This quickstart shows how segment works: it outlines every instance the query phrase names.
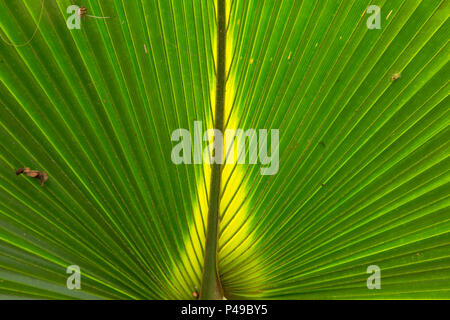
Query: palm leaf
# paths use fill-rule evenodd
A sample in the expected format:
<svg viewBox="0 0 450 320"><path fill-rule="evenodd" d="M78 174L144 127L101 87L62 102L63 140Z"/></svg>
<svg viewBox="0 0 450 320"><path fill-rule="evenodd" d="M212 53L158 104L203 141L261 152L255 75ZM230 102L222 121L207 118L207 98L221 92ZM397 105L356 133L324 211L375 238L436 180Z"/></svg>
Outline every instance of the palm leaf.
<svg viewBox="0 0 450 320"><path fill-rule="evenodd" d="M190 299L195 288L212 289L204 274L217 275L226 298L259 299L337 298L450 298L450 257L448 87L448 1L299 1L190 0L152 1L90 0L80 3L67 0L0 1L0 182L0 298L101 299ZM211 167L207 163L175 165L171 160L173 131L183 127L194 135L194 121L202 121L204 131L223 123L223 129L279 129L279 169L275 175L261 175L261 165L242 164ZM80 31L67 29L68 5L85 5L89 14L110 19L82 18ZM50 177L43 188L36 180L13 174L20 166L45 171ZM66 267L78 264L82 275L82 290L68 290ZM381 268L381 290L368 290L366 269L372 264ZM369 29L366 24L369 4L381 7L381 29ZM220 25L226 25L226 46L220 46ZM213 268L204 258L207 245L211 247ZM206 232L219 218L218 233ZM227 84L221 92L221 62ZM218 238L217 249L210 239Z"/></svg>

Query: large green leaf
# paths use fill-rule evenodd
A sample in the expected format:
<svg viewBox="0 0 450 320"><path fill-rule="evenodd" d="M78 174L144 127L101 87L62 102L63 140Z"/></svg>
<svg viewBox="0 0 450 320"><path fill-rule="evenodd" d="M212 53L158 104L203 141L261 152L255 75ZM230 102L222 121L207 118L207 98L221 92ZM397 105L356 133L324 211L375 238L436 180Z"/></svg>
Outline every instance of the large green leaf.
<svg viewBox="0 0 450 320"><path fill-rule="evenodd" d="M449 130L448 65L449 0L334 1L292 0L227 0L225 17L219 9L224 0L88 0L82 2L65 0L0 0L0 233L0 298L101 299L191 299L195 288L201 289L208 218L214 196L220 200L217 257L219 279L225 297L246 299L351 298L450 298ZM221 190L211 189L211 167L207 164L173 164L171 132L184 127L194 136L194 121L202 121L203 130L215 128L219 119L226 129L279 129L279 171L273 175L261 175L261 164L225 164L221 169ZM73 4L86 6L89 14L109 19L82 18L80 30L67 28L67 7ZM82 275L82 290L68 290L66 267L78 264ZM43 188L37 180L14 174L20 166L45 171L50 177ZM381 289L368 290L366 268L372 264L381 268ZM381 7L381 29L369 29L366 23L371 14L366 11L371 4ZM219 62L225 62L226 88L224 99L216 95L220 90ZM221 18L226 22L226 47L220 47L218 37ZM224 102L223 118L217 111L219 101Z"/></svg>

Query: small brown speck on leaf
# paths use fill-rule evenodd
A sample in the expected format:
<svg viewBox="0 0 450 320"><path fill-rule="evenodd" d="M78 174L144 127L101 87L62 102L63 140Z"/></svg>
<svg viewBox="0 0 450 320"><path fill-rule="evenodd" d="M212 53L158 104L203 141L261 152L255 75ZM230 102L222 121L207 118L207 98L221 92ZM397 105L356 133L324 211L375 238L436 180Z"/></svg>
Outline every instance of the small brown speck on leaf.
<svg viewBox="0 0 450 320"><path fill-rule="evenodd" d="M81 6L78 12L78 14L79 16L84 18L85 20L86 18L87 12L87 8L85 6Z"/></svg>
<svg viewBox="0 0 450 320"><path fill-rule="evenodd" d="M399 73L394 73L391 78L393 82L394 81L395 81L399 79L400 77L401 79L401 74Z"/></svg>
<svg viewBox="0 0 450 320"><path fill-rule="evenodd" d="M386 20L388 20L393 10L390 10L390 11L386 17Z"/></svg>
<svg viewBox="0 0 450 320"><path fill-rule="evenodd" d="M192 294L195 299L198 299L199 297L199 295L197 287L195 287L193 293Z"/></svg>

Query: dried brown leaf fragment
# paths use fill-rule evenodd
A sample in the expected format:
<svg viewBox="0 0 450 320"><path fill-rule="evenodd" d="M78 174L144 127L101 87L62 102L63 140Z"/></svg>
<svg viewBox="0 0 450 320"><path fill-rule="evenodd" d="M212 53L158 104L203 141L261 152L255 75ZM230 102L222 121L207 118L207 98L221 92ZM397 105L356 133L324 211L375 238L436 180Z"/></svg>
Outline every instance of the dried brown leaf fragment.
<svg viewBox="0 0 450 320"><path fill-rule="evenodd" d="M16 171L16 175L24 174L28 176L29 177L35 178L40 180L42 188L44 185L45 181L49 180L48 179L48 175L43 171L35 170L31 170L31 169L27 167L25 168L20 168Z"/></svg>

